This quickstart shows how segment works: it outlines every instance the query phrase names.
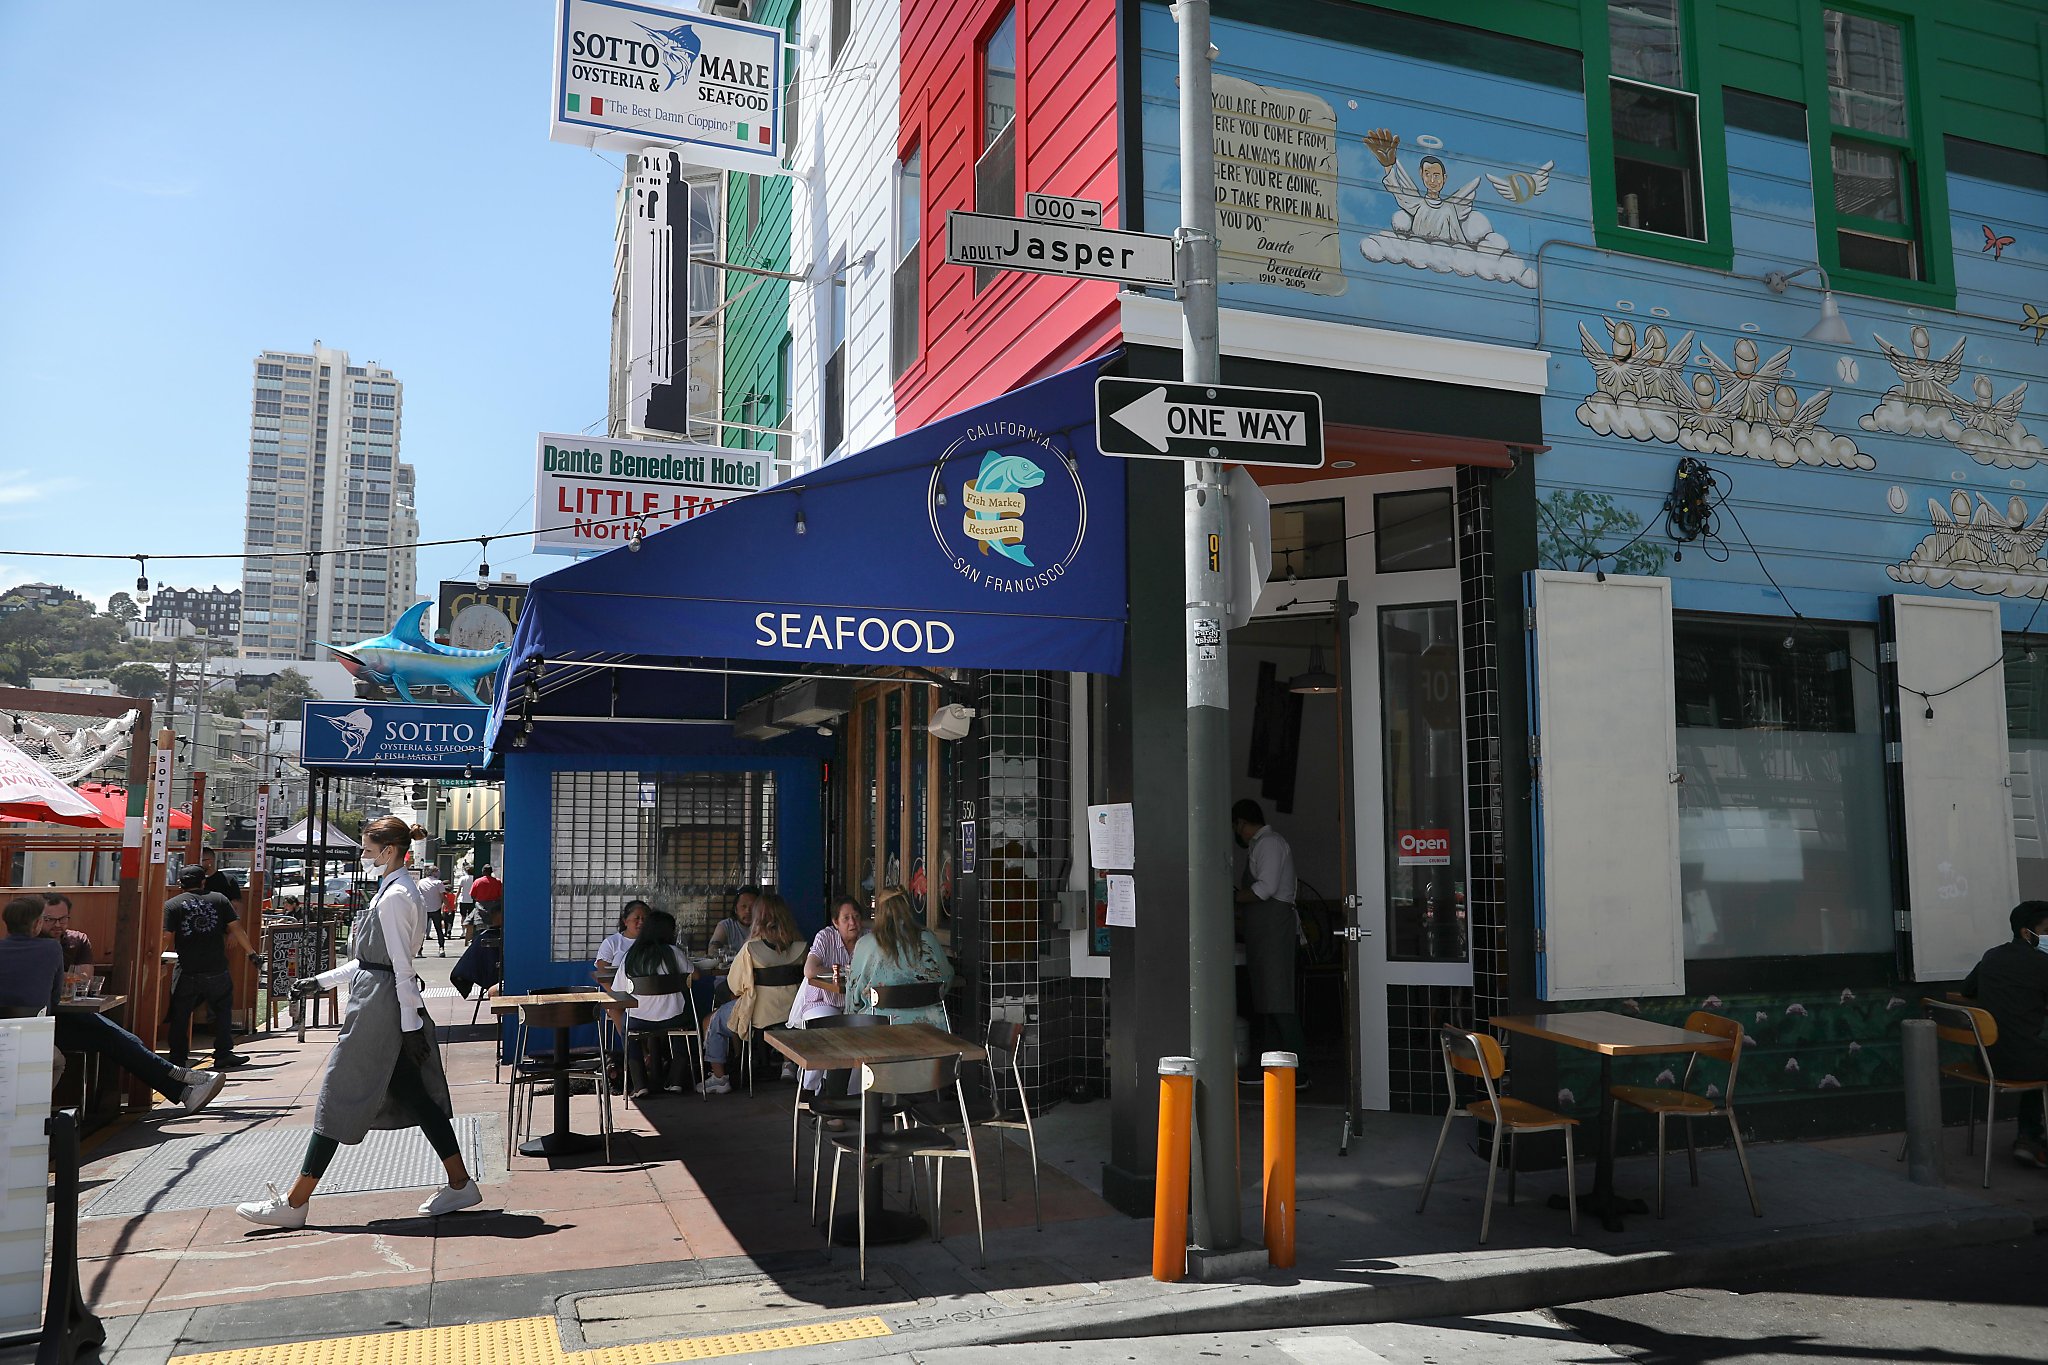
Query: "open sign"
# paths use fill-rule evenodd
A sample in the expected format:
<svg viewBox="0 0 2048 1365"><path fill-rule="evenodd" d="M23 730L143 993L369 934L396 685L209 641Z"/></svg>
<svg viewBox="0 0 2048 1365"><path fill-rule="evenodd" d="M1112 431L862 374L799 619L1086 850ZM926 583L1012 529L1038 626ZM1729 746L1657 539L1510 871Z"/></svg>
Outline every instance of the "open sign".
<svg viewBox="0 0 2048 1365"><path fill-rule="evenodd" d="M1405 829L1397 831L1396 849L1397 865L1405 867L1420 866L1448 866L1451 861L1451 838L1447 829Z"/></svg>

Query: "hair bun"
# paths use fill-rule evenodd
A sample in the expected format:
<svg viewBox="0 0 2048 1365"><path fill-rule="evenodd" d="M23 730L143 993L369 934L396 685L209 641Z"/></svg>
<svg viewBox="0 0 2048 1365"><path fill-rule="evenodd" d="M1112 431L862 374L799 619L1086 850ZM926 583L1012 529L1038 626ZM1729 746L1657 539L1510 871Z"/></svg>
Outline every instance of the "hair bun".
<svg viewBox="0 0 2048 1365"><path fill-rule="evenodd" d="M416 841L428 838L428 832L422 825L415 823L410 826L410 834L412 839Z"/></svg>

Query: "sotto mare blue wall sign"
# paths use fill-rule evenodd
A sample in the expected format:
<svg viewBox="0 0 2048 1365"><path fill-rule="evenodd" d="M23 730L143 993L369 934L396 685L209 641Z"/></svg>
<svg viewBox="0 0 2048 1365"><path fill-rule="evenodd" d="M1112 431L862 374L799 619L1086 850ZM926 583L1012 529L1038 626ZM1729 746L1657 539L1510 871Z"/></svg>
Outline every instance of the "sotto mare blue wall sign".
<svg viewBox="0 0 2048 1365"><path fill-rule="evenodd" d="M881 664L1118 672L1126 605L1123 468L1096 451L1092 388L1098 366L1079 367L646 538L639 552L616 549L534 581L514 646L515 671L538 656L552 662L602 655L759 659L859 666Z"/></svg>
<svg viewBox="0 0 2048 1365"><path fill-rule="evenodd" d="M391 771L460 773L466 767L482 768L490 759L483 742L489 713L488 707L468 705L436 705L351 701L308 701L303 705L301 763L308 768L355 768Z"/></svg>

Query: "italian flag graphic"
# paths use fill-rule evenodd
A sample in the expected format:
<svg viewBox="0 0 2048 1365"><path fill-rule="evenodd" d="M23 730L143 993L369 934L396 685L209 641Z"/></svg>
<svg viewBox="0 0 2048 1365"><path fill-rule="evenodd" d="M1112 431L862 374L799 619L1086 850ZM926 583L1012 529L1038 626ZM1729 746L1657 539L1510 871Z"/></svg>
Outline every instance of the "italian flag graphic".
<svg viewBox="0 0 2048 1365"><path fill-rule="evenodd" d="M752 125L740 122L736 127L736 140L743 142L750 142L765 145L771 145L771 128L766 125Z"/></svg>
<svg viewBox="0 0 2048 1365"><path fill-rule="evenodd" d="M604 98L592 96L589 101L590 108L588 112L595 117L602 117L604 113ZM569 94L566 98L568 112L574 113L581 112L580 108L582 97L576 94Z"/></svg>

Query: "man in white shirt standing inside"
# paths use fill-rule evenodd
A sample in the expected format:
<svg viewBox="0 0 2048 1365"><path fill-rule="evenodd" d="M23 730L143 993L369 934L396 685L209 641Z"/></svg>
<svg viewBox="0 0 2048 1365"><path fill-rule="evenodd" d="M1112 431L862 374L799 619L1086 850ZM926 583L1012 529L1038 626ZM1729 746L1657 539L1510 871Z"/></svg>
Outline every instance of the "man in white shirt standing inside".
<svg viewBox="0 0 2048 1365"><path fill-rule="evenodd" d="M1304 1042L1295 1002L1297 922L1295 904L1297 895L1294 862L1288 841L1265 823L1262 807L1255 800L1243 799L1232 806L1232 833L1246 851L1245 870L1235 895L1245 948L1254 1048L1246 1070L1251 1079L1258 1079L1257 1057L1264 1050L1288 1051L1300 1056Z"/></svg>

